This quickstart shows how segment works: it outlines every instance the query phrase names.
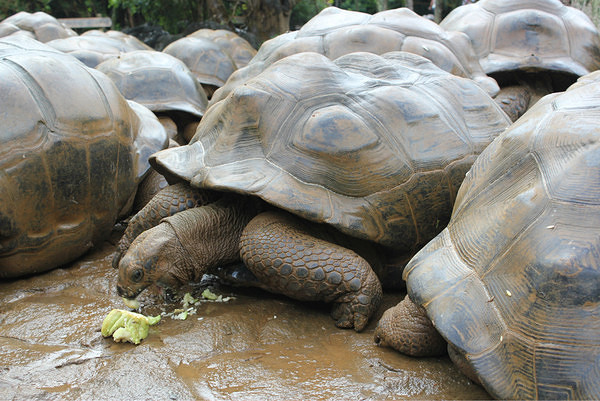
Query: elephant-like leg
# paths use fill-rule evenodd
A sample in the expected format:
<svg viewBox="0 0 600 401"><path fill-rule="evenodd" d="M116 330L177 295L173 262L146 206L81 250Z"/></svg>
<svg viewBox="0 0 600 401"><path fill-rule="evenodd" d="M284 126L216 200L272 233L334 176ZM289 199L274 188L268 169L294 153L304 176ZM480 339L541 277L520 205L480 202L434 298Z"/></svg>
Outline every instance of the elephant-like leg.
<svg viewBox="0 0 600 401"><path fill-rule="evenodd" d="M370 265L361 257L353 251L315 236L311 235L311 225L289 214L277 211L258 214L244 229L240 242L240 256L248 268L273 292L280 293L299 300L333 302L332 317L337 320L336 325L343 328L353 328L357 331L362 330L379 305L382 297L381 285Z"/></svg>
<svg viewBox="0 0 600 401"><path fill-rule="evenodd" d="M407 295L400 303L393 307L386 310L377 325L374 335L376 344L383 346L390 347L404 354L417 357L434 356L442 355L446 352L447 344L443 337L439 334L428 317L424 308L413 303Z"/></svg>

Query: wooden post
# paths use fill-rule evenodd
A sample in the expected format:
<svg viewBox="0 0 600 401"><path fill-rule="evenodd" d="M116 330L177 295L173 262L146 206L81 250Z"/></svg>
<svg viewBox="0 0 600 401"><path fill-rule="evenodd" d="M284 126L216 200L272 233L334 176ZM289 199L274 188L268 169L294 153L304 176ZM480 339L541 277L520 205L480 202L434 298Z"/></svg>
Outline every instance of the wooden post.
<svg viewBox="0 0 600 401"><path fill-rule="evenodd" d="M443 3L443 0L435 0L435 5L434 18L435 22L439 24L441 21Z"/></svg>
<svg viewBox="0 0 600 401"><path fill-rule="evenodd" d="M59 18L58 21L70 28L107 28L112 26L112 22L111 18L105 17L90 17L88 18Z"/></svg>

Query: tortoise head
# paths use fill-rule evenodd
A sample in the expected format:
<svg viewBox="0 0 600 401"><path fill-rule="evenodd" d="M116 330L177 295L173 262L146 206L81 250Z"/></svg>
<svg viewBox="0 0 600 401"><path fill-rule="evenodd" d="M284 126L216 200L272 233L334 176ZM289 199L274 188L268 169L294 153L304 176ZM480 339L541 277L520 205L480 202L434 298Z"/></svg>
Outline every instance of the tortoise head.
<svg viewBox="0 0 600 401"><path fill-rule="evenodd" d="M168 288L175 288L182 281L177 278L177 266L173 261L179 258L172 259L173 253L172 242L177 239L160 225L140 234L133 242L125 254L120 260L118 265L119 271L118 276L117 291L120 296L129 299L135 299L144 289L153 284Z"/></svg>

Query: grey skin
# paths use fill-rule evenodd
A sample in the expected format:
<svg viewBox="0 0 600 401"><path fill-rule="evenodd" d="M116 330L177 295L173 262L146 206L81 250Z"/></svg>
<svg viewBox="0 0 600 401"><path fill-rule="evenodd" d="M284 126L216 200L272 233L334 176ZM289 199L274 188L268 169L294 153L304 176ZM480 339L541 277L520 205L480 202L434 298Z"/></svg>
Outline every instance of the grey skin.
<svg viewBox="0 0 600 401"><path fill-rule="evenodd" d="M347 237L325 225L310 223L281 210L269 210L259 199L233 194L203 193L184 184L165 188L173 202L171 203L162 191L133 218L124 235L113 263L119 270L117 290L122 297L134 299L147 287L154 284L167 289L175 289L188 282L199 282L204 273L215 271L220 266L241 260L260 282L260 287L302 301L320 301L334 304L331 314L338 327L362 330L380 303L382 296L381 285L371 266L375 261L377 252L358 240ZM206 199L198 202L188 202L187 199ZM370 264L357 251L369 258ZM161 214L173 214L162 218ZM354 251L342 245L349 245Z"/></svg>

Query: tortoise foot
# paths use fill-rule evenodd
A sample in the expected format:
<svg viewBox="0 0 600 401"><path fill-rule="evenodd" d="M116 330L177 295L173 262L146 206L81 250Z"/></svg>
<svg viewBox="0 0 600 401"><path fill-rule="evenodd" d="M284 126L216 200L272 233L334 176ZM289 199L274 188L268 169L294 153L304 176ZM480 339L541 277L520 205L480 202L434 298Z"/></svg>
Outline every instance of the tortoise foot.
<svg viewBox="0 0 600 401"><path fill-rule="evenodd" d="M340 328L353 328L357 331L361 331L367 324L371 316L376 309L380 302L382 297L381 285L375 273L371 271L367 276L365 281L363 280L359 290L350 293L335 300L331 313L332 318L336 321L336 326Z"/></svg>
<svg viewBox="0 0 600 401"><path fill-rule="evenodd" d="M418 357L436 356L446 354L447 344L443 337L439 334L428 317L424 308L413 303L407 295L399 304L385 311L378 324L375 330L374 337L375 343L380 346L390 347L406 355Z"/></svg>

